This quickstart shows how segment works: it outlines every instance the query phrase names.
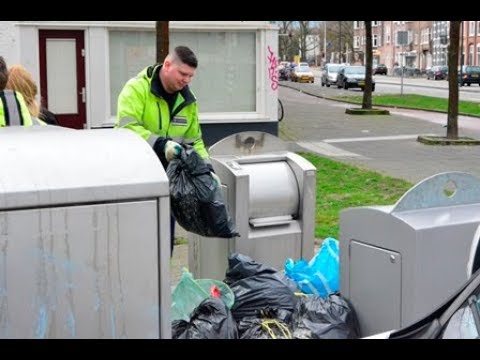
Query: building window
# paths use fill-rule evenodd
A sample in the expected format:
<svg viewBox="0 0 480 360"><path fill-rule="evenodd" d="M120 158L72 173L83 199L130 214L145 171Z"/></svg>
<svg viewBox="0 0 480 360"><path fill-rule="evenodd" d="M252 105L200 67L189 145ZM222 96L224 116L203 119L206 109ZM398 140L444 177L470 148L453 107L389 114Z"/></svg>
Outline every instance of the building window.
<svg viewBox="0 0 480 360"><path fill-rule="evenodd" d="M354 29L359 29L360 27L360 22L358 21L354 21Z"/></svg>
<svg viewBox="0 0 480 360"><path fill-rule="evenodd" d="M429 28L425 28L421 30L421 44L426 45L428 45L430 40L430 30Z"/></svg>
<svg viewBox="0 0 480 360"><path fill-rule="evenodd" d="M380 36L375 34L373 34L372 37L372 47L374 48L378 48L376 47L380 46Z"/></svg>
<svg viewBox="0 0 480 360"><path fill-rule="evenodd" d="M379 21L372 21L372 27L376 27L380 25L382 23Z"/></svg>
<svg viewBox="0 0 480 360"><path fill-rule="evenodd" d="M474 46L475 45L471 44L470 43L469 48L468 63L466 64L470 65L473 65L474 63Z"/></svg>
<svg viewBox="0 0 480 360"><path fill-rule="evenodd" d="M256 32L181 32L170 32L170 49L180 44L188 46L196 53L199 63L195 76L191 83L191 87L197 98L201 112L256 112ZM151 31L109 31L109 38L110 80L111 108L112 116L116 116L118 95L128 79L135 76L147 66L155 63L155 33Z"/></svg>
<svg viewBox="0 0 480 360"><path fill-rule="evenodd" d="M480 35L480 21L477 21L477 35Z"/></svg>
<svg viewBox="0 0 480 360"><path fill-rule="evenodd" d="M477 44L477 60L476 65L480 65L480 44Z"/></svg>
<svg viewBox="0 0 480 360"><path fill-rule="evenodd" d="M475 21L469 21L469 36L474 36L475 34Z"/></svg>
<svg viewBox="0 0 480 360"><path fill-rule="evenodd" d="M360 36L355 36L354 39L354 48L357 49L360 47Z"/></svg>
<svg viewBox="0 0 480 360"><path fill-rule="evenodd" d="M390 26L387 26L385 29L385 38L386 44L390 44L391 38L391 30Z"/></svg>

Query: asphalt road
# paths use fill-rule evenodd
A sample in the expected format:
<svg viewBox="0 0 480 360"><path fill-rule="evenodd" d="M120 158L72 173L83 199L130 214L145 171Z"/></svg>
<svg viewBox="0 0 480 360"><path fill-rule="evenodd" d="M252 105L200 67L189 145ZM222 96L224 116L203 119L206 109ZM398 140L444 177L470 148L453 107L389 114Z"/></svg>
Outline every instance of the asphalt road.
<svg viewBox="0 0 480 360"><path fill-rule="evenodd" d="M376 84L375 93L389 93L419 94L436 97L448 98L448 82L445 80L428 80L425 78L403 78L403 88L401 77L396 77L380 75L375 75L374 77ZM321 88L325 95L333 96L337 94L342 95L350 93L361 93L361 89L350 89L346 91L335 86L328 87L321 87L321 70L314 68L315 81L314 86ZM473 101L480 102L480 86L474 84L470 86L460 87L460 100Z"/></svg>

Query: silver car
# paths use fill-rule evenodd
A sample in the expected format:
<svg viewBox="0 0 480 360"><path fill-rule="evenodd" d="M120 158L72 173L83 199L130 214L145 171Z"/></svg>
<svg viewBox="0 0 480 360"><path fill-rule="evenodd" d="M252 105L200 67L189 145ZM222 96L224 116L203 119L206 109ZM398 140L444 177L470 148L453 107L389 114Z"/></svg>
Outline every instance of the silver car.
<svg viewBox="0 0 480 360"><path fill-rule="evenodd" d="M361 88L362 92L364 90L366 82L365 81L365 77L366 71L365 66L345 66L340 69L337 76L337 88L344 88L346 91L350 88ZM375 89L375 81L372 76L372 93Z"/></svg>
<svg viewBox="0 0 480 360"><path fill-rule="evenodd" d="M344 66L340 64L336 64L331 63L327 64L326 64L322 70L321 81L321 86L325 86L330 87L331 84L336 84L338 71Z"/></svg>

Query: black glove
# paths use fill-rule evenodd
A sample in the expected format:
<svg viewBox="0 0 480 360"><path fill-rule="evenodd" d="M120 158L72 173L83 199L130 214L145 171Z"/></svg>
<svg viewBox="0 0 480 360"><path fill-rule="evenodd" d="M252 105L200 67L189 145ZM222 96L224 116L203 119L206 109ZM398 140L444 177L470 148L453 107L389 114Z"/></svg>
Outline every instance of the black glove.
<svg viewBox="0 0 480 360"><path fill-rule="evenodd" d="M209 163L205 162L206 166L209 168L210 172L215 173L214 169L211 163Z"/></svg>
<svg viewBox="0 0 480 360"><path fill-rule="evenodd" d="M160 160L165 170L167 168L168 164L168 162L165 156L165 147L166 143L170 140L167 138L159 137L155 142L153 146L153 149L157 156Z"/></svg>

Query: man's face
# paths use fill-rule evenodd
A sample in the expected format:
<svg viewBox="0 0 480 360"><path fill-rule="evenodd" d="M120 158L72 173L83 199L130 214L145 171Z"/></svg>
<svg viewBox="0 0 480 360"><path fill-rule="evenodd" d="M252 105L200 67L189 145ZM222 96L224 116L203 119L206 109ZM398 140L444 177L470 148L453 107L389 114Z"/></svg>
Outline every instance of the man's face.
<svg viewBox="0 0 480 360"><path fill-rule="evenodd" d="M195 73L196 69L180 62L181 61L173 61L167 60L164 62L165 78L165 84L163 84L167 92L172 93L180 90L190 83Z"/></svg>

